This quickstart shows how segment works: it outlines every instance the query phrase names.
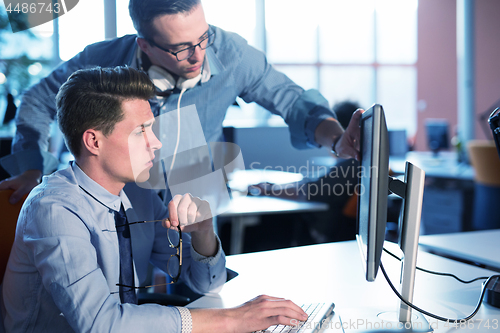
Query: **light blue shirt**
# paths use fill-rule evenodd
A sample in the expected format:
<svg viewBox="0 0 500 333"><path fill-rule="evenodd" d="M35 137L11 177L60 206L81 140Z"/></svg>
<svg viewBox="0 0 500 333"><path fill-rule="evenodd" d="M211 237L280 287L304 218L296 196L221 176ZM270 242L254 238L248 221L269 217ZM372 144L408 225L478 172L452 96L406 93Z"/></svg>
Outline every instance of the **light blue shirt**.
<svg viewBox="0 0 500 333"><path fill-rule="evenodd" d="M300 149L319 147L313 138L317 125L324 119L335 116L330 108L327 100L316 90L304 90L268 63L264 54L251 46L239 35L211 26L216 36L213 45L205 50L211 76L208 81L204 80L182 94L181 107L195 105L206 143L224 141L222 124L228 108L239 96L247 103L255 102L273 113L281 116L289 126L292 145ZM50 163L50 155L46 154L51 124L56 115L55 98L60 86L66 81L70 74L79 69L98 66L105 67L124 65L138 68L136 35L126 36L88 46L80 53L54 70L50 75L34 86L24 95L16 117L17 130L12 147L14 154L6 157L2 164L7 171L14 175L30 169L43 170L45 174L53 171L58 162ZM165 103L156 99L151 100L154 116L176 110L179 97L178 90L170 96Z"/></svg>
<svg viewBox="0 0 500 333"><path fill-rule="evenodd" d="M123 203L129 221L164 219L169 213L155 192L140 188L133 183L127 185L118 197L110 193L83 173L75 163L69 167L44 178L41 184L31 192L20 213L14 243L3 282L2 314L7 332L180 332L184 324L178 308L151 304L137 305L120 303L117 284L119 280L119 250L115 227L114 214ZM218 253L213 257L203 257L192 250L190 234L183 232L183 261L181 278L193 291L203 294L219 291L226 280L225 257L219 243ZM132 245L136 278L136 285L144 285L149 261L165 271L168 258L176 250L169 248L165 229L158 223L131 224Z"/></svg>

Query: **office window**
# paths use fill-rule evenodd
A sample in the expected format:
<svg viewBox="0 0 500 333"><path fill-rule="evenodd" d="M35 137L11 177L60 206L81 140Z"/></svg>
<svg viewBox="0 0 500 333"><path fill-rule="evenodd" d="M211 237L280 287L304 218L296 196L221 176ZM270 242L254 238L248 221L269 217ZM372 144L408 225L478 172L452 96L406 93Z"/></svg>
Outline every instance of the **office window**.
<svg viewBox="0 0 500 333"><path fill-rule="evenodd" d="M366 108L375 103L381 103L386 110L388 125L391 129L406 129L410 136L416 133L416 101L417 79L415 66L417 59L417 12L418 0L401 1L397 0L309 0L306 7L302 0L273 0L265 2L267 49L268 60L304 88L317 88L328 100L330 105L346 99L356 101Z"/></svg>
<svg viewBox="0 0 500 333"><path fill-rule="evenodd" d="M248 0L240 2L245 6L244 10L236 8L232 0L204 0L203 4L205 9L207 21L224 29L236 32L244 36L255 47L265 50L269 61L305 89L316 88L326 97L332 107L334 103L344 100L358 101L366 109L374 103L382 104L388 114L388 126L392 129L406 129L410 137L416 133L416 101L417 79L415 66L417 59L417 12L418 0L308 0L307 5L301 0ZM269 117L269 113L257 112L246 112L252 109L245 105L243 112L231 114L232 118L240 118L260 116ZM259 35L259 24L265 27L265 36ZM265 21L251 15L265 15ZM264 3L262 12L257 8ZM246 13L239 16L235 13Z"/></svg>
<svg viewBox="0 0 500 333"><path fill-rule="evenodd" d="M103 0L87 0L81 1L69 12L58 18L59 28L59 40L60 58L64 61L68 60L81 51L88 45L100 41L104 40L104 11Z"/></svg>
<svg viewBox="0 0 500 333"><path fill-rule="evenodd" d="M23 91L36 82L42 77L49 73L52 68L53 48L52 38L53 32L52 23L50 22L25 31L12 33L10 24L5 7L0 3L0 124L3 119L7 104L6 94L12 94L16 105ZM29 22L29 17L18 16L16 20ZM16 130L13 126L11 129Z"/></svg>
<svg viewBox="0 0 500 333"><path fill-rule="evenodd" d="M130 18L129 12L128 8L129 0L116 0L117 27L117 36L123 36L129 34L136 34L136 31Z"/></svg>

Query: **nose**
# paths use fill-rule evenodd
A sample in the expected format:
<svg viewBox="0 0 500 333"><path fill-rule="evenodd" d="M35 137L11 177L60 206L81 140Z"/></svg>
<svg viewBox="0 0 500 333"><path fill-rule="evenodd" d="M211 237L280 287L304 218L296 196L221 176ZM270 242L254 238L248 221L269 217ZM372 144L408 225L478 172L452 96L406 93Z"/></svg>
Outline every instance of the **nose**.
<svg viewBox="0 0 500 333"><path fill-rule="evenodd" d="M162 147L162 143L161 142L154 133L155 132L151 131L148 136L149 148L153 151L160 149Z"/></svg>
<svg viewBox="0 0 500 333"><path fill-rule="evenodd" d="M201 49L200 45L196 45L194 49L193 54L187 59L192 63L194 63L202 61L204 59L205 51L206 50Z"/></svg>

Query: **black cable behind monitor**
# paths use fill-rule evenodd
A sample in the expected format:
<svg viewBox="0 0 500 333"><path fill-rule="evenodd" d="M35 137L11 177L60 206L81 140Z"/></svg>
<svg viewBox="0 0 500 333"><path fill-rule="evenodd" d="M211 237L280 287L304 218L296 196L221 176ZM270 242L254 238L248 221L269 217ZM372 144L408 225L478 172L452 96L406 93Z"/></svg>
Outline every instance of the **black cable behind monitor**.
<svg viewBox="0 0 500 333"><path fill-rule="evenodd" d="M471 280L464 280L460 278L453 274L449 273L438 272L425 269L417 266L416 269L422 271L426 273L442 276L446 276L451 277L462 283L467 284L469 284L475 282L479 280L485 280L489 278L490 277L477 277ZM384 252L385 252L393 257L398 260L401 261L402 259L385 248L384 247Z"/></svg>
<svg viewBox="0 0 500 333"><path fill-rule="evenodd" d="M389 285L393 291L398 297L401 301L413 309L423 314L435 319L442 321L449 322L455 324L462 322L467 321L477 314L481 305L483 299L486 292L486 288L490 283L494 279L500 278L500 275L493 275L488 278L482 285L480 297L475 309L469 316L463 318L457 319L453 319L442 317L426 311L418 307L404 299L394 286L391 281L386 272L382 263L381 262L380 267L382 272Z"/></svg>

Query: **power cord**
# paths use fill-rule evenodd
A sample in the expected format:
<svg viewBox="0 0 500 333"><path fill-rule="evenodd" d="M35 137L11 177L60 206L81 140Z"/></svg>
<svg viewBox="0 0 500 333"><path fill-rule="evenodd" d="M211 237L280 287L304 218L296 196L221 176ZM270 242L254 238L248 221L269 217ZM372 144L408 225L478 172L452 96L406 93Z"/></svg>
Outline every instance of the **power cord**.
<svg viewBox="0 0 500 333"><path fill-rule="evenodd" d="M500 277L500 275L494 275L489 277L483 284L481 290L480 298L477 304L475 309L469 316L459 319L451 319L439 316L426 311L414 305L403 298L403 297L397 290L392 283L387 274L382 263L381 262L380 267L382 272L389 285L393 291L398 297L401 301L413 309L423 314L438 320L453 323L458 323L470 320L478 312L486 291L486 287L492 279Z"/></svg>
<svg viewBox="0 0 500 333"><path fill-rule="evenodd" d="M478 277L471 280L464 280L451 273L445 273L428 270L417 266L416 269L422 271L426 273L442 276L446 276L451 277L462 283L467 284L472 283L479 280L485 280L489 278L490 277ZM385 252L393 257L398 260L401 261L402 259L385 248L382 248Z"/></svg>

